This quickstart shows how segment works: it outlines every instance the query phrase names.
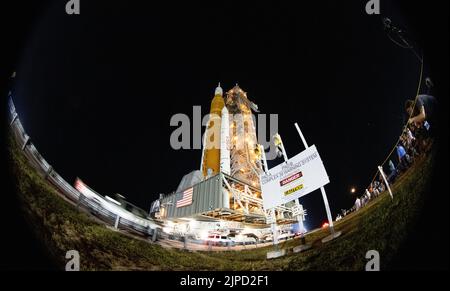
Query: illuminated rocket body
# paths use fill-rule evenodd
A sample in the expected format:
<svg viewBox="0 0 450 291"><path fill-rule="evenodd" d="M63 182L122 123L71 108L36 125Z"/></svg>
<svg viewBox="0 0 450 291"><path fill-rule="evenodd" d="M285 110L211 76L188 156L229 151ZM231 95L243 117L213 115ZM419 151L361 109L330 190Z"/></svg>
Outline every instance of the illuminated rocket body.
<svg viewBox="0 0 450 291"><path fill-rule="evenodd" d="M202 172L204 177L208 178L221 172L239 180L253 187L259 188L259 176L262 171L262 166L255 149L259 148L252 112L257 110L257 106L247 99L247 95L237 84L234 88L227 92L226 102L223 97L223 91L219 84L215 92L215 96L211 104L210 117L204 139L204 145L202 163Z"/></svg>
<svg viewBox="0 0 450 291"><path fill-rule="evenodd" d="M205 135L204 142L204 147L202 167L202 172L204 177L210 177L220 173L220 161L221 153L220 155L221 137L222 115L222 111L225 106L223 95L223 91L219 84L215 91L215 95L211 103L210 117Z"/></svg>
<svg viewBox="0 0 450 291"><path fill-rule="evenodd" d="M228 110L225 106L222 110L221 127L221 136L220 159L220 168L221 172L226 174L229 175L231 174L230 163L230 131L229 114Z"/></svg>
<svg viewBox="0 0 450 291"><path fill-rule="evenodd" d="M242 90L237 84L234 88L227 92L226 106L232 118L230 121L230 150L231 176L254 187L259 188L259 178L262 171L262 165L255 151L259 148L252 111L257 111L257 106L247 98L247 93Z"/></svg>

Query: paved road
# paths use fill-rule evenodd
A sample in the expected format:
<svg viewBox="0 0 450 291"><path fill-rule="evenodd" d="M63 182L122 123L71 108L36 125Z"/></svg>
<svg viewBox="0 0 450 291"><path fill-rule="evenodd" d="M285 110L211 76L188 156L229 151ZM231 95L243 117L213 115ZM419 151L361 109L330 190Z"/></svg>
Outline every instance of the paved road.
<svg viewBox="0 0 450 291"><path fill-rule="evenodd" d="M255 245L237 245L228 247L226 246L214 246L210 247L206 244L201 244L190 242L188 241L186 245L182 242L174 240L162 239L155 242L163 247L170 248L187 249L193 251L214 251L218 252L223 251L236 251L254 249L270 246L272 245L272 242L262 243Z"/></svg>
<svg viewBox="0 0 450 291"><path fill-rule="evenodd" d="M125 229L116 229L107 222L93 214L86 206L82 204L78 205L72 200L68 198L71 194L63 193L65 192L48 181L46 182L54 188L60 197L77 209L77 210L86 214L93 220L98 223L104 225L110 230L122 233L122 234L134 239L138 239L150 243L155 243L165 248L169 248L186 249L192 251L212 251L216 252L229 251L236 251L254 249L265 247L273 245L272 242L261 243L248 245L220 246L209 246L205 243L200 243L192 241L185 243L177 240L173 240L161 237L155 242L153 242L148 238L134 231ZM46 176L39 167L38 165L32 165L42 176ZM23 152L29 161L33 160L27 151ZM166 237L166 234L162 235Z"/></svg>

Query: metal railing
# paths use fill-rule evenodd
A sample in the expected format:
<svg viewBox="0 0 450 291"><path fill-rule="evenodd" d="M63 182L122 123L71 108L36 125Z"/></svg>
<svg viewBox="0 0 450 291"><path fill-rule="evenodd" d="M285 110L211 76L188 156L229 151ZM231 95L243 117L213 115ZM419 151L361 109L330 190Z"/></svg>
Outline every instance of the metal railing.
<svg viewBox="0 0 450 291"><path fill-rule="evenodd" d="M83 208L103 222L116 228L135 232L141 235L146 236L151 235L161 227L153 221L149 219L138 216L122 208L118 211L114 212L114 207L108 207L109 209L104 206L112 206L112 203L106 200L103 196L96 194L92 197L87 197L62 178L42 156L37 149L31 142L30 138L26 133L21 123L15 108L12 98L9 98L9 104L10 126L14 138L23 151L24 154L31 166L44 178L57 189L60 194L72 202L72 204L78 208ZM121 217L125 213L128 218Z"/></svg>

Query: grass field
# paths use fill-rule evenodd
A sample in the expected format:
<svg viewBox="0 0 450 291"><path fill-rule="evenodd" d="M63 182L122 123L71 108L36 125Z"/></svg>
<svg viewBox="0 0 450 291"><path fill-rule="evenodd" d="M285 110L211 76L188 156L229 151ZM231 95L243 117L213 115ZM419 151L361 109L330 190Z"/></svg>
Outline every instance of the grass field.
<svg viewBox="0 0 450 291"><path fill-rule="evenodd" d="M264 270L350 270L363 271L366 263L365 255L368 250L377 250L381 256L381 268L388 267L390 262L413 228L422 204L433 163L433 154L421 159L393 185L394 201L385 193L358 212L347 216L336 225L336 229L342 231L344 235L332 242L323 245L320 240L327 235L328 231L321 230L307 236L307 242L313 244L313 249L300 254L294 254L291 249L301 243L297 240L285 242L279 246L288 250L288 256L274 260L266 260L266 254L272 247L240 251L220 252L192 252L166 248L124 235L97 223L87 215L78 211L59 196L49 184L31 168L15 142L11 137L10 148L10 158L17 188L24 214L35 234L46 246L57 267L64 269L66 262L65 255L68 250L79 250L82 270L247 270L251 271Z"/></svg>

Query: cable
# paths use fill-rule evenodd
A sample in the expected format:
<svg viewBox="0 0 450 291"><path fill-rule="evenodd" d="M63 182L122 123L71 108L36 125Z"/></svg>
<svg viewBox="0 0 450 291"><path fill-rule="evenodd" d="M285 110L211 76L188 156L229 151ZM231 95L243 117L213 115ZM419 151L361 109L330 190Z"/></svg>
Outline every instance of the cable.
<svg viewBox="0 0 450 291"><path fill-rule="evenodd" d="M401 38L402 40L406 45L404 45L395 40L391 35L392 34L388 32L387 34L390 40L402 48L407 49L411 49L414 47L410 45L405 39Z"/></svg>
<svg viewBox="0 0 450 291"><path fill-rule="evenodd" d="M391 19L390 19L386 17L382 19L383 25L389 39L395 44L400 47L404 49L411 49L420 62L423 62L423 58L421 58L414 48L414 46L409 43L407 39L403 36L404 32L400 29L393 25ZM394 38L392 34L395 34L403 43L403 44L398 41Z"/></svg>

